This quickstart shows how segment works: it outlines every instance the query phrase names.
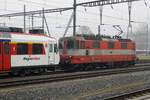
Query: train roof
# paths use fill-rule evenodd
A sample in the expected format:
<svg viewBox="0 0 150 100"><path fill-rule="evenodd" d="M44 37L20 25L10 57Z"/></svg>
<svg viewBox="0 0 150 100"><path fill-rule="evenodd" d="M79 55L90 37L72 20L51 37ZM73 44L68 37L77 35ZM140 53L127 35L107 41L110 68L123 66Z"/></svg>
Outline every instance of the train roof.
<svg viewBox="0 0 150 100"><path fill-rule="evenodd" d="M0 32L0 39L9 39L7 40L11 39L9 40L15 40L20 41L18 40L23 41L48 41L48 40L52 41L56 41L56 38L55 37L51 37L46 35L36 34L22 33L8 32Z"/></svg>
<svg viewBox="0 0 150 100"><path fill-rule="evenodd" d="M131 39L124 39L119 36L113 36L113 37L101 35L75 35L77 36L64 37L64 38L68 39L66 38L71 39L72 39L76 38L84 40L95 40L108 41L113 41L126 42L131 42ZM61 39L63 39L62 37Z"/></svg>

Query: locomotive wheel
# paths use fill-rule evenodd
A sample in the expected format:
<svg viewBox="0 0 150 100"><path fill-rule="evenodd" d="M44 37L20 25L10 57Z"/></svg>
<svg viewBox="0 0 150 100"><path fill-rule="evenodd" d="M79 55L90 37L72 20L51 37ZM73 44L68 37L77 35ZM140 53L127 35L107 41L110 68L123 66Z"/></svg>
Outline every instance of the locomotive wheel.
<svg viewBox="0 0 150 100"><path fill-rule="evenodd" d="M86 69L84 65L80 65L81 67L80 66L80 71L85 71Z"/></svg>
<svg viewBox="0 0 150 100"><path fill-rule="evenodd" d="M74 71L75 71L75 69L73 65L68 65L70 64L66 65L68 64L64 65L61 65L61 70L63 70L67 72Z"/></svg>
<svg viewBox="0 0 150 100"><path fill-rule="evenodd" d="M21 77L27 76L26 75L25 71L20 71L19 74Z"/></svg>
<svg viewBox="0 0 150 100"><path fill-rule="evenodd" d="M23 77L27 75L30 75L31 73L31 71L29 70L23 70L19 72L19 74L22 78Z"/></svg>
<svg viewBox="0 0 150 100"><path fill-rule="evenodd" d="M107 62L107 68L110 69L108 68L113 68L114 64L113 62L109 62L108 64Z"/></svg>
<svg viewBox="0 0 150 100"><path fill-rule="evenodd" d="M40 68L38 71L39 74L43 74L47 72L47 69L45 68Z"/></svg>
<svg viewBox="0 0 150 100"><path fill-rule="evenodd" d="M31 71L29 70L25 70L25 75L30 75L31 73Z"/></svg>
<svg viewBox="0 0 150 100"><path fill-rule="evenodd" d="M17 72L9 72L8 74L11 76L18 76L19 74L19 72L15 71Z"/></svg>
<svg viewBox="0 0 150 100"><path fill-rule="evenodd" d="M135 64L135 62L134 61L130 61L129 64L130 66L134 66Z"/></svg>

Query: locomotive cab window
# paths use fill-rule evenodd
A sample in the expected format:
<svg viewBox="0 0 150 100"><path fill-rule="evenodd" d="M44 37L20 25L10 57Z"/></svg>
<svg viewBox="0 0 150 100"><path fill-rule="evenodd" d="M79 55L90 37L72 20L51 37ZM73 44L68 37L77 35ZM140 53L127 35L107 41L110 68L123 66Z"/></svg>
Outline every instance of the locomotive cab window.
<svg viewBox="0 0 150 100"><path fill-rule="evenodd" d="M28 44L26 43L17 43L17 54L28 54Z"/></svg>
<svg viewBox="0 0 150 100"><path fill-rule="evenodd" d="M121 43L121 48L123 49L127 49L127 43Z"/></svg>
<svg viewBox="0 0 150 100"><path fill-rule="evenodd" d="M67 40L66 48L69 49L73 49L74 47L74 40Z"/></svg>
<svg viewBox="0 0 150 100"><path fill-rule="evenodd" d="M85 41L81 41L81 49L85 49Z"/></svg>
<svg viewBox="0 0 150 100"><path fill-rule="evenodd" d="M9 42L5 42L4 45L4 50L5 54L9 54Z"/></svg>
<svg viewBox="0 0 150 100"><path fill-rule="evenodd" d="M93 48L100 48L100 43L98 41L94 41L93 44Z"/></svg>
<svg viewBox="0 0 150 100"><path fill-rule="evenodd" d="M43 45L41 44L32 44L32 54L43 54Z"/></svg>
<svg viewBox="0 0 150 100"><path fill-rule="evenodd" d="M108 48L112 49L113 47L114 49L114 43L112 42L108 42Z"/></svg>

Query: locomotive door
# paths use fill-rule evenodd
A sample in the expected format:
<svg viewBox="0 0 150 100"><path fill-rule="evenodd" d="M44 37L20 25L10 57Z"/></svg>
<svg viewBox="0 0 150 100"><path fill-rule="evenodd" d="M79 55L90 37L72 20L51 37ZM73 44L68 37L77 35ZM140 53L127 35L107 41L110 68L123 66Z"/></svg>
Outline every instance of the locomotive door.
<svg viewBox="0 0 150 100"><path fill-rule="evenodd" d="M49 57L48 61L49 59L49 64L53 64L54 62L54 56L55 58L54 51L54 46L51 42L51 44L49 44L49 52L48 59Z"/></svg>
<svg viewBox="0 0 150 100"><path fill-rule="evenodd" d="M10 48L9 42L11 41L0 41L0 71L9 71L10 70L11 62L11 58L10 51L9 46Z"/></svg>

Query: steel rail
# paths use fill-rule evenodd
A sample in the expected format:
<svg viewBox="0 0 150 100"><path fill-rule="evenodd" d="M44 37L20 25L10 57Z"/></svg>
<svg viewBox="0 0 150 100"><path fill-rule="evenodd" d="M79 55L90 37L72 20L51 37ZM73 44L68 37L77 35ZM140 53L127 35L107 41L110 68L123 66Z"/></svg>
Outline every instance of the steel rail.
<svg viewBox="0 0 150 100"><path fill-rule="evenodd" d="M50 75L55 74L61 74L66 73L66 72L62 70L61 71L59 66L58 65L55 72L50 71L45 73L40 74L38 73L34 73L26 76L28 77L32 77L30 76L35 77L45 75L47 75L52 74ZM0 80L3 79L15 78L13 77L18 78L22 76L11 76L7 74L10 72L0 72ZM141 60L137 62L136 62L135 66L138 67L139 66L140 67L142 65L149 66L150 64L150 60ZM105 67L102 67L104 68L98 67L100 68L93 69L93 71L96 70L94 71L99 70L104 70L109 68ZM108 69L112 69L114 68L110 68ZM80 70L79 69L79 71L80 71ZM86 71L86 70L85 69L85 71Z"/></svg>
<svg viewBox="0 0 150 100"><path fill-rule="evenodd" d="M148 88L146 89L138 90L133 92L121 94L119 95L107 98L106 100L127 100L131 98L138 97L144 94L150 93L150 88ZM141 99L144 100L146 99ZM135 98L135 100L136 100L136 99ZM147 100L148 100L148 99L147 98Z"/></svg>
<svg viewBox="0 0 150 100"><path fill-rule="evenodd" d="M30 78L24 78L17 80L18 79L12 80L14 79L7 80L3 81L5 80L0 80L0 88L16 87L18 86L27 85L36 84L50 82L64 81L78 79L82 79L94 77L103 76L110 75L119 74L126 73L137 72L141 71L150 70L150 66L149 68L150 64L149 66L142 65L139 67L140 66L135 67L121 68L112 69L102 70L95 71L89 72L82 72L72 73L58 74L56 75L52 74L54 75L49 75L45 77L42 77L38 78L40 77Z"/></svg>

